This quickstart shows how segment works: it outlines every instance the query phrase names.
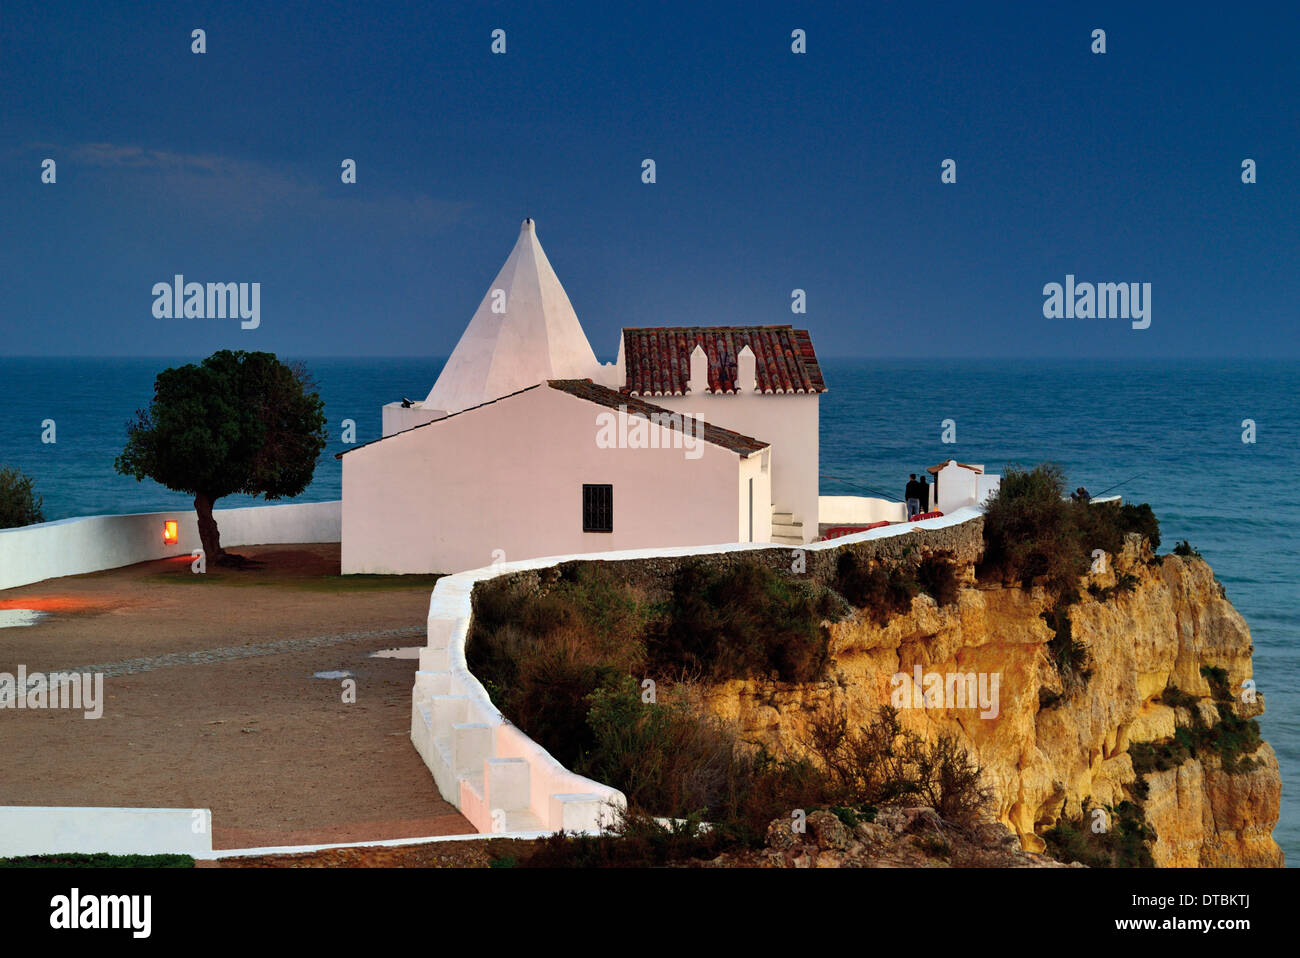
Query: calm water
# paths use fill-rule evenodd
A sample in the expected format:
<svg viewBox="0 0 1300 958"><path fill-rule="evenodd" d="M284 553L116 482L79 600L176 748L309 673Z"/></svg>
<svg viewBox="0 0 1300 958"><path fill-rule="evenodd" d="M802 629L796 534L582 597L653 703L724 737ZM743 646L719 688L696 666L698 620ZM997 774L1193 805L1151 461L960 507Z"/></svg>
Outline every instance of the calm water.
<svg viewBox="0 0 1300 958"><path fill-rule="evenodd" d="M1009 463L1061 462L1071 482L1098 494L1113 485L1131 501L1150 501L1161 523L1164 550L1185 537L1203 553L1252 629L1256 679L1268 702L1263 731L1279 755L1284 783L1282 819L1275 833L1290 862L1300 863L1300 692L1291 683L1300 671L1295 642L1300 566L1296 534L1300 505L1288 499L1291 476L1300 475L1300 363L1021 361L829 361L823 365L830 391L822 400L821 462L824 494L900 494L907 475L953 457L999 472ZM151 398L153 377L168 360L0 360L0 379L6 404L0 417L0 464L17 466L36 478L48 519L190 506L189 497L113 473L112 462L123 446L125 421ZM309 360L326 404L332 438L303 501L340 497L341 420L355 419L358 443L380 437L380 404L403 397L423 399L442 364L437 360ZM42 419L56 420L58 442L52 446L39 441ZM956 445L941 443L941 421L956 421ZM1241 421L1257 422L1257 443L1243 444ZM246 504L254 500L233 496L219 505Z"/></svg>

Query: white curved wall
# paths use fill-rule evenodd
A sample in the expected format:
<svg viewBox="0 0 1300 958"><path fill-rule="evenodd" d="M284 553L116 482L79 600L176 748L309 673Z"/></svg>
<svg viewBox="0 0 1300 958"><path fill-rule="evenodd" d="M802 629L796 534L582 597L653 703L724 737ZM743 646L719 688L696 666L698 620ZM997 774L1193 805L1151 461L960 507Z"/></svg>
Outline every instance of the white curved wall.
<svg viewBox="0 0 1300 958"><path fill-rule="evenodd" d="M959 525L983 514L978 508L963 508L948 516L885 527L799 547L764 544L733 544L703 547L678 547L555 556L500 564L447 576L437 581L430 600L427 647L422 649L412 697L412 742L430 770L443 798L457 807L479 832L552 831L597 831L614 820L614 809L626 807L626 798L620 791L570 771L501 715L476 677L468 669L464 651L472 615L472 592L476 582L515 572L545 568L572 560L613 561L712 554L763 549L837 549L849 544Z"/></svg>
<svg viewBox="0 0 1300 958"><path fill-rule="evenodd" d="M140 514L81 517L0 530L0 590L64 576L89 573L172 556L189 555L201 546L193 509ZM339 542L341 537L341 502L337 501L283 504L214 510L223 547L243 545L310 542ZM178 544L165 545L161 536L165 520L178 521Z"/></svg>

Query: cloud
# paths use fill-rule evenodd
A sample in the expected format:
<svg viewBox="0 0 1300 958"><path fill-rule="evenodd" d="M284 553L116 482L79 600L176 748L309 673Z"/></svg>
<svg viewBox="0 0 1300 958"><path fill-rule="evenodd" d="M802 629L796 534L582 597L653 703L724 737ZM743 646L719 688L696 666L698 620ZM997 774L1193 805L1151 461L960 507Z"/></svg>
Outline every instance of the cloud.
<svg viewBox="0 0 1300 958"><path fill-rule="evenodd" d="M114 191L130 190L191 216L220 220L259 221L269 214L308 217L332 228L367 230L393 227L431 233L457 224L471 204L441 199L424 192L376 192L372 186L361 189L340 183L338 167L308 174L290 167L215 153L184 153L129 144L83 143L66 150L64 163L104 172L116 178Z"/></svg>

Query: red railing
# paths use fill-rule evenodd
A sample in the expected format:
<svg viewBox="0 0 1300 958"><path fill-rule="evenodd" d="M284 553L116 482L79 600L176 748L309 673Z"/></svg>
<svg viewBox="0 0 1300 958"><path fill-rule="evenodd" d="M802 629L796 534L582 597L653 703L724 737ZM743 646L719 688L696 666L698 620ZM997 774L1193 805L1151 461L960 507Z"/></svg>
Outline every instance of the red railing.
<svg viewBox="0 0 1300 958"><path fill-rule="evenodd" d="M823 536L821 541L832 539L890 525L890 521L886 520L866 525L852 525L836 526L829 528Z"/></svg>

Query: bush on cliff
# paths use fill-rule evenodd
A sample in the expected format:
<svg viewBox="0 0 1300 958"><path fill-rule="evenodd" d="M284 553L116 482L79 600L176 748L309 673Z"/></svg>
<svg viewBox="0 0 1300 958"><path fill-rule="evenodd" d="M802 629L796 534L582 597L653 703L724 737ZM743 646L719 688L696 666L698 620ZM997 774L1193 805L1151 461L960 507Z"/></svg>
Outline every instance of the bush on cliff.
<svg viewBox="0 0 1300 958"><path fill-rule="evenodd" d="M907 568L900 564L891 567L869 560L850 550L844 550L838 557L834 587L849 603L867 613L873 620L882 625L893 615L906 613L911 607L911 602L921 586Z"/></svg>
<svg viewBox="0 0 1300 958"><path fill-rule="evenodd" d="M806 682L819 678L828 660L828 635L821 622L839 615L834 600L827 591L781 576L757 562L746 561L724 570L715 570L697 562L684 564L677 572L665 616L652 623L645 637L650 667L655 674L675 678L688 674L716 680L775 676L786 682Z"/></svg>
<svg viewBox="0 0 1300 958"><path fill-rule="evenodd" d="M1089 571L1093 549L1100 549L1113 556L1121 550L1126 533L1136 532L1148 539L1154 552L1160 541L1158 522L1149 505L1078 502L1062 498L1066 484L1064 471L1055 463L1044 463L1030 470L1008 467L998 490L987 504L984 520L985 553L976 571L981 579L1017 582L1027 585L1037 578L1058 594L1075 589L1078 578Z"/></svg>
<svg viewBox="0 0 1300 958"><path fill-rule="evenodd" d="M0 471L0 528L18 527L45 521L42 511L43 498L33 492L33 479L12 467L2 467Z"/></svg>
<svg viewBox="0 0 1300 958"><path fill-rule="evenodd" d="M1142 807L1130 801L1122 801L1116 806L1083 807L1081 816L1073 820L1062 816L1052 828L1042 834L1049 856L1066 863L1077 862L1093 868L1136 867L1155 867L1149 846L1156 840L1155 831L1147 824ZM1093 826L1098 821L1105 822L1105 829L1095 830Z"/></svg>

